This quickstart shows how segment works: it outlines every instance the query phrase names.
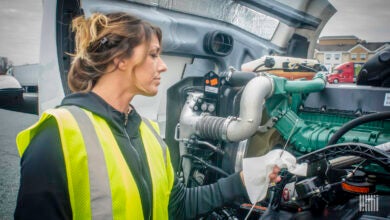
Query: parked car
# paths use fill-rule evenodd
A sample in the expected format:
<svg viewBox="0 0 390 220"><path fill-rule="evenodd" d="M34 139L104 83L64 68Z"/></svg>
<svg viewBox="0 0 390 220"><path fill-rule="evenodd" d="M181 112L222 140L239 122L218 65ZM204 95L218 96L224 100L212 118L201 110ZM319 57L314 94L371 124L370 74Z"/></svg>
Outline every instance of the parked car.
<svg viewBox="0 0 390 220"><path fill-rule="evenodd" d="M23 103L23 89L19 82L18 82L16 78L10 75L0 75L0 107L8 107L10 106L19 105Z"/></svg>

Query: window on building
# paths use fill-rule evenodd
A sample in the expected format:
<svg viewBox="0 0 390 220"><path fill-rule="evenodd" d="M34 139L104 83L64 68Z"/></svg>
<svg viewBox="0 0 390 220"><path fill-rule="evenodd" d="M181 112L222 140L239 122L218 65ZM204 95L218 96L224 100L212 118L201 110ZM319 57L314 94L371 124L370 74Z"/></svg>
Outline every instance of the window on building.
<svg viewBox="0 0 390 220"><path fill-rule="evenodd" d="M335 61L336 60L340 60L340 54L334 54Z"/></svg>
<svg viewBox="0 0 390 220"><path fill-rule="evenodd" d="M330 60L331 58L331 54L325 54L325 56L326 60Z"/></svg>
<svg viewBox="0 0 390 220"><path fill-rule="evenodd" d="M356 60L357 58L357 54L353 53L351 55L351 60Z"/></svg>
<svg viewBox="0 0 390 220"><path fill-rule="evenodd" d="M366 60L366 54L365 53L361 53L360 56L361 61L362 60Z"/></svg>

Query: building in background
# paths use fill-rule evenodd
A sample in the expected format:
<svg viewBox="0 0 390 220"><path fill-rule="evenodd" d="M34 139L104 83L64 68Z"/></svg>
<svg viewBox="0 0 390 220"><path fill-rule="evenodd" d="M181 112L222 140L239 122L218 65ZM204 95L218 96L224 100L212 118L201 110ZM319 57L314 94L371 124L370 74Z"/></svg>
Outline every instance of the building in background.
<svg viewBox="0 0 390 220"><path fill-rule="evenodd" d="M314 53L314 59L316 59L327 67L328 71L331 72L335 66L347 62L364 63L371 57L376 53L380 51L389 46L390 46L390 42L367 42L358 38L355 36L324 36L320 37Z"/></svg>

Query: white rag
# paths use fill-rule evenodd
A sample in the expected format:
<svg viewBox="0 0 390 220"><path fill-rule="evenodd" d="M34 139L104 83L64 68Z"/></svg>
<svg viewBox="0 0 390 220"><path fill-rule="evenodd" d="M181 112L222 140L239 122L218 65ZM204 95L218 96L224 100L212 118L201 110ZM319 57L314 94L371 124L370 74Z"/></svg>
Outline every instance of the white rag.
<svg viewBox="0 0 390 220"><path fill-rule="evenodd" d="M269 152L263 156L251 158L245 158L243 161L243 173L245 185L247 192L252 203L253 204L264 199L266 195L268 188L270 182L269 175L272 171L274 166L276 165L280 168L286 168L290 173L301 176L307 176L307 163L300 164L296 164L296 159L293 155L286 151L285 150L281 157L281 153L284 151L280 149L276 149Z"/></svg>

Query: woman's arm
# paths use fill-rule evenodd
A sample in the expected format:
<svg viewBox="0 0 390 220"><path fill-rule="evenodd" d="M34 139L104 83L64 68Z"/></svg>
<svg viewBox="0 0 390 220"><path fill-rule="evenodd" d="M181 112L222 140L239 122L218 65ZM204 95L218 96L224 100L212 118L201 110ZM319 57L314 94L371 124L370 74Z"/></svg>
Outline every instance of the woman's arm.
<svg viewBox="0 0 390 220"><path fill-rule="evenodd" d="M66 177L65 166L57 125L54 118L51 118L42 124L41 128L33 139L23 155L21 159L21 171L20 186L17 201L17 206L14 215L15 219L72 219L72 214L68 192L67 181Z"/></svg>
<svg viewBox="0 0 390 220"><path fill-rule="evenodd" d="M173 188L171 192L169 206L169 211L170 219L193 219L198 216L203 215L230 202L232 202L238 198L248 198L245 188L241 180L240 173L236 173L225 178L221 178L214 184L191 188L187 188L175 177Z"/></svg>

